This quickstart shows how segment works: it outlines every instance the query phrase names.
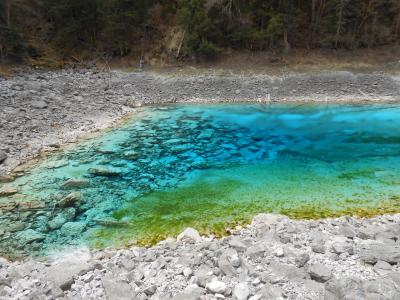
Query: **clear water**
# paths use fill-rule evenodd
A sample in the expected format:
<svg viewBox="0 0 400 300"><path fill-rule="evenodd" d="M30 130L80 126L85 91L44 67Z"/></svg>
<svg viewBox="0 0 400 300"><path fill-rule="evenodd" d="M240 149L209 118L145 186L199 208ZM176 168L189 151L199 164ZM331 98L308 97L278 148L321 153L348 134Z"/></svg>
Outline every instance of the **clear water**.
<svg viewBox="0 0 400 300"><path fill-rule="evenodd" d="M2 202L19 197L19 201L42 201L46 207L17 214L6 213L1 216L1 230L18 227L9 237L5 233L0 243L0 252L27 254L46 251L68 245L87 244L94 247L123 246L135 241L142 243L153 243L168 236L174 236L186 227L191 226L205 233L212 232L222 235L228 225L246 221L258 212L274 212L300 218L317 218L349 214L364 216L400 211L400 105L388 104L366 105L327 105L295 104L245 105L184 105L146 108L124 125L47 158L8 186L19 187L20 191L17 195L0 198ZM76 208L61 208L53 204L72 192L80 193L82 203ZM87 180L88 185L65 188L64 182L70 178ZM28 236L37 233L42 234L44 239L26 242Z"/></svg>

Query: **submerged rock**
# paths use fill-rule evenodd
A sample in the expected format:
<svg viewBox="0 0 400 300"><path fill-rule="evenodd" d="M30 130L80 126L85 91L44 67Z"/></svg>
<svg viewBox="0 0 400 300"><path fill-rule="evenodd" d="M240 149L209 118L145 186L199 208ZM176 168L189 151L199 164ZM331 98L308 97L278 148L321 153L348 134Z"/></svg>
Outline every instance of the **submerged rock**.
<svg viewBox="0 0 400 300"><path fill-rule="evenodd" d="M106 168L91 168L87 171L91 174L97 176L111 177L115 176L119 176L120 174L120 172L118 170Z"/></svg>
<svg viewBox="0 0 400 300"><path fill-rule="evenodd" d="M74 192L69 194L58 202L58 206L63 208L68 207L75 207L79 206L79 205L82 200L82 196L80 193Z"/></svg>
<svg viewBox="0 0 400 300"><path fill-rule="evenodd" d="M61 229L60 229L62 234L66 236L77 236L80 234L84 231L86 227L86 223L82 222L66 222L66 223L62 225Z"/></svg>
<svg viewBox="0 0 400 300"><path fill-rule="evenodd" d="M64 182L62 186L65 188L78 188L85 187L89 185L89 181L84 179L77 179L71 178Z"/></svg>
<svg viewBox="0 0 400 300"><path fill-rule="evenodd" d="M28 244L36 241L37 242L43 241L45 238L46 237L42 234L32 229L27 229L27 230L20 232L16 235L17 239L21 240L21 242Z"/></svg>
<svg viewBox="0 0 400 300"><path fill-rule="evenodd" d="M18 188L10 187L2 187L4 188L0 188L0 197L7 197L18 193L19 191L19 189Z"/></svg>
<svg viewBox="0 0 400 300"><path fill-rule="evenodd" d="M65 224L67 221L64 217L63 215L57 215L57 216L50 221L49 221L47 225L50 230L55 230L61 228L63 224Z"/></svg>

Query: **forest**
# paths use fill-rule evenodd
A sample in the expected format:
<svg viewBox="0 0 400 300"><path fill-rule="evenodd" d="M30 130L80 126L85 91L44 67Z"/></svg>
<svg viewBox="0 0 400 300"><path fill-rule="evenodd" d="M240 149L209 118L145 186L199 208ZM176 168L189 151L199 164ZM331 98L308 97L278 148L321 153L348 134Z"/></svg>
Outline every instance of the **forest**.
<svg viewBox="0 0 400 300"><path fill-rule="evenodd" d="M148 54L181 60L195 59L213 59L228 49L257 51L274 50L286 54L293 48L313 49L317 48L344 49L366 48L400 43L400 0L199 0L4 0L0 1L0 54L2 62L16 62L53 55L63 59L74 57L85 59L103 56L114 57Z"/></svg>

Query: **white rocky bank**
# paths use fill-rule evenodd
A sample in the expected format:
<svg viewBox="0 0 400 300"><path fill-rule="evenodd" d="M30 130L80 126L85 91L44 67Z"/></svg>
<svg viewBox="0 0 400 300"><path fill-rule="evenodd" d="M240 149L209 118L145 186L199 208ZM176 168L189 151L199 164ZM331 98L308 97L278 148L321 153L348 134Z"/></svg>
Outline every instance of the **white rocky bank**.
<svg viewBox="0 0 400 300"><path fill-rule="evenodd" d="M253 300L268 299L400 299L400 215L382 216L370 219L359 219L347 217L314 221L295 221L283 216L267 214L259 214L248 227L232 230L231 235L221 239L200 236L195 229L187 229L175 239L170 238L151 248L136 247L120 250L109 249L98 251L79 249L41 261L31 260L20 262L10 262L4 259L0 260L0 299L172 299L176 300L215 299L249 299Z"/></svg>

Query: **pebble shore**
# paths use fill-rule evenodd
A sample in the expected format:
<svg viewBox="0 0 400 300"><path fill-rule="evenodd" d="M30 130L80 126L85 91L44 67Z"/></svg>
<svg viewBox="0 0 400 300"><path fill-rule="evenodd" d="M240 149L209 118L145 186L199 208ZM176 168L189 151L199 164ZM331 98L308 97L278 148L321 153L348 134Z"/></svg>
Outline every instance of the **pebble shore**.
<svg viewBox="0 0 400 300"><path fill-rule="evenodd" d="M109 249L95 251L82 248L41 261L27 260L20 262L9 262L4 259L0 260L0 299L149 299L200 300L223 299L254 300L269 299L400 299L400 215L382 216L369 219L359 219L346 217L316 221L291 220L284 216L268 214L258 214L249 226L232 229L230 236L218 239L212 236L201 237L196 230L188 228L176 238L170 238L151 248Z"/></svg>

